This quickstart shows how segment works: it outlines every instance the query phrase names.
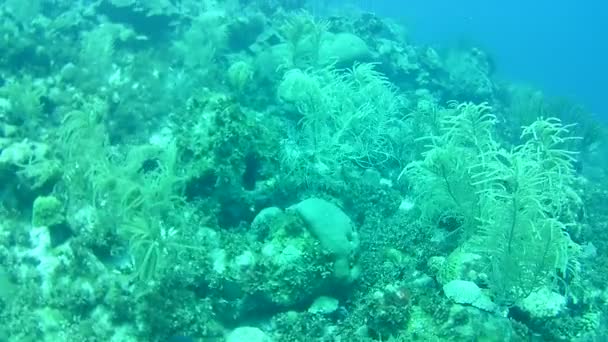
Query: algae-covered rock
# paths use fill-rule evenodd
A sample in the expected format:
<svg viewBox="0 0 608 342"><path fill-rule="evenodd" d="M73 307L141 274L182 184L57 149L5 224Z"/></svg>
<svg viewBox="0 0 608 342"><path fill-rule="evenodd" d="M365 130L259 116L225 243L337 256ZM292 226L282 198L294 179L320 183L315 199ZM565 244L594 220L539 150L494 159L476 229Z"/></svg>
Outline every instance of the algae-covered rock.
<svg viewBox="0 0 608 342"><path fill-rule="evenodd" d="M210 244L208 277L212 279L212 283L217 285L214 289L222 299L216 306L218 315L221 319L237 322L259 311L266 311L272 308L283 310L301 307L310 303L321 294L334 295L336 279L333 275L334 258L322 247L318 240L307 228L303 220L294 212L283 212L280 208L271 207L261 211L256 217L246 238L240 238L236 235L224 233L219 239L224 243Z"/></svg>
<svg viewBox="0 0 608 342"><path fill-rule="evenodd" d="M257 296L263 295L273 305L290 308L313 300L315 295L322 293L331 293L333 279L330 275L332 269L333 259L325 253L312 233L309 232L302 220L293 213L282 213L273 215L266 234L258 234L266 236L259 252L259 259L256 268L263 276L263 283L256 285Z"/></svg>
<svg viewBox="0 0 608 342"><path fill-rule="evenodd" d="M227 71L227 78L230 85L236 92L240 93L245 90L247 86L251 84L254 76L254 70L252 65L248 62L243 60L239 60L231 64Z"/></svg>
<svg viewBox="0 0 608 342"><path fill-rule="evenodd" d="M51 157L51 153L49 147L43 143L33 142L25 140L18 142L14 142L4 147L0 152L0 178L13 178L10 182L15 182L19 184L19 190L21 195L44 192L51 187L60 179L62 171L61 166L57 160Z"/></svg>
<svg viewBox="0 0 608 342"><path fill-rule="evenodd" d="M35 227L46 227L49 231L51 242L51 246L57 246L67 240L72 235L72 231L66 221L63 204L60 200L53 196L39 196L34 201L32 209L32 225Z"/></svg>
<svg viewBox="0 0 608 342"><path fill-rule="evenodd" d="M558 316L562 312L566 310L567 300L563 295L552 291L546 287L543 287L531 293L517 304L518 308L529 314L531 318L540 319L545 319Z"/></svg>
<svg viewBox="0 0 608 342"><path fill-rule="evenodd" d="M308 312L315 314L319 314L326 315L330 314L338 310L339 306L339 302L336 298L325 296L321 296L316 299L308 309Z"/></svg>
<svg viewBox="0 0 608 342"><path fill-rule="evenodd" d="M32 225L39 227L44 226L49 227L61 224L65 222L65 217L63 211L63 205L55 196L41 196L36 198L33 204L32 217Z"/></svg>

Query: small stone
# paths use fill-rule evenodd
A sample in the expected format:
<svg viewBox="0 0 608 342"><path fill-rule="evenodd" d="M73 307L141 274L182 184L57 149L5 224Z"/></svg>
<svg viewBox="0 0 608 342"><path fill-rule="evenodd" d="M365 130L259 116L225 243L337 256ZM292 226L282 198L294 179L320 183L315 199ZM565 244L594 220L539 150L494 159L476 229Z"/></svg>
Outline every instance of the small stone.
<svg viewBox="0 0 608 342"><path fill-rule="evenodd" d="M338 309L339 305L339 301L332 297L324 296L320 296L315 300L309 308L308 312L315 314L319 314L324 315L330 314L334 312Z"/></svg>
<svg viewBox="0 0 608 342"><path fill-rule="evenodd" d="M248 327L239 327L235 329L226 336L226 342L272 342L272 339L264 332L260 329L255 327Z"/></svg>

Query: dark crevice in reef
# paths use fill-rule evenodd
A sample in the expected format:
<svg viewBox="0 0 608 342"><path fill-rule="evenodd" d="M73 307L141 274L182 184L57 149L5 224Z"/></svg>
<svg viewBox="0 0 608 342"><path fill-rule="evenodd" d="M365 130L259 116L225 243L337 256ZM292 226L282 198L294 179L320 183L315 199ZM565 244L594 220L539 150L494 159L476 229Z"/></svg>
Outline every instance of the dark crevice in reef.
<svg viewBox="0 0 608 342"><path fill-rule="evenodd" d="M133 28L136 33L143 35L156 42L167 40L174 31L174 22L180 18L169 14L150 14L145 10L134 5L128 6L117 6L106 0L107 1L101 1L97 8L100 13L108 17L110 21L124 24Z"/></svg>

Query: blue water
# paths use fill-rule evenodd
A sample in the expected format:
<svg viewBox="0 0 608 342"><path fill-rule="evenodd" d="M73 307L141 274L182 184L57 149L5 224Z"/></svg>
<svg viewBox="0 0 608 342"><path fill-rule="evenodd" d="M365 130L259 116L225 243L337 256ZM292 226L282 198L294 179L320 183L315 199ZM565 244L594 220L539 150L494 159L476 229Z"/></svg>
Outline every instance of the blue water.
<svg viewBox="0 0 608 342"><path fill-rule="evenodd" d="M541 89L547 94L566 97L582 104L604 120L608 122L608 110L605 105L606 85L608 74L608 2L596 0L580 2L562 0L554 1L543 0L537 1L516 0L507 2L475 0L458 1L436 0L413 0L409 1L387 0L359 0L359 5L382 15L390 16L409 25L411 37L418 42L445 47L465 42L481 47L490 52L497 64L499 76L507 80L531 85Z"/></svg>

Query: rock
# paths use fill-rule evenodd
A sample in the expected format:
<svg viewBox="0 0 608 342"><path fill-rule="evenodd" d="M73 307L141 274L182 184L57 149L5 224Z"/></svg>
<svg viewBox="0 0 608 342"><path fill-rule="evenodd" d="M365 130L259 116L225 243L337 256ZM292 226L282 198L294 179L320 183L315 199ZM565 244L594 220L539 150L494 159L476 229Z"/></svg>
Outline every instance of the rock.
<svg viewBox="0 0 608 342"><path fill-rule="evenodd" d="M351 219L337 206L323 199L315 198L309 198L289 208L294 210L300 215L307 225L312 234L317 238L326 249L337 255L344 256L349 254L355 245L354 239L355 235Z"/></svg>
<svg viewBox="0 0 608 342"><path fill-rule="evenodd" d="M37 227L45 226L48 227L59 225L65 223L65 216L63 212L63 205L55 196L39 196L34 200L32 211L32 224Z"/></svg>
<svg viewBox="0 0 608 342"><path fill-rule="evenodd" d="M368 62L371 58L371 53L366 43L359 37L350 33L339 33L335 34L331 33L326 33L323 37L319 49L319 62L326 65L334 63L339 67L352 67L353 63L358 62Z"/></svg>
<svg viewBox="0 0 608 342"><path fill-rule="evenodd" d="M458 304L468 305L490 312L494 312L498 309L495 303L493 303L489 297L485 294L482 291L475 283L469 281L459 280L452 280L443 286L443 291L448 298Z"/></svg>
<svg viewBox="0 0 608 342"><path fill-rule="evenodd" d="M339 305L338 299L332 297L324 296L320 296L315 300L309 308L308 312L315 314L319 314L324 315L330 314L334 312L338 309Z"/></svg>
<svg viewBox="0 0 608 342"><path fill-rule="evenodd" d="M323 199L315 198L310 198L288 208L290 210L295 210L305 222L309 230L320 242L323 247L332 253L335 259L334 264L334 275L338 280L348 281L352 279L352 271L349 260L352 253L358 248L359 242L358 235L354 230L354 226L350 218L337 206Z"/></svg>
<svg viewBox="0 0 608 342"><path fill-rule="evenodd" d="M566 308L567 301L565 297L555 292L551 291L548 288L544 287L531 293L525 298L515 305L522 310L530 314L531 318L546 318L555 317Z"/></svg>
<svg viewBox="0 0 608 342"><path fill-rule="evenodd" d="M230 332L226 337L226 342L272 342L272 339L264 332L260 329L255 327L249 327L245 326L243 327L239 327Z"/></svg>
<svg viewBox="0 0 608 342"><path fill-rule="evenodd" d="M279 216L283 213L281 209L277 207L269 207L261 210L254 218L251 224L251 230L258 230L262 229L261 227L269 226L272 220Z"/></svg>

